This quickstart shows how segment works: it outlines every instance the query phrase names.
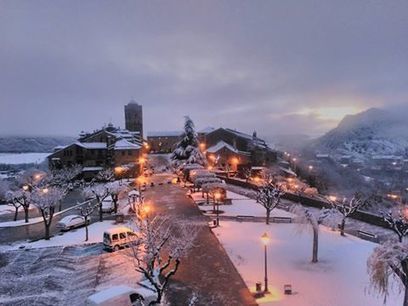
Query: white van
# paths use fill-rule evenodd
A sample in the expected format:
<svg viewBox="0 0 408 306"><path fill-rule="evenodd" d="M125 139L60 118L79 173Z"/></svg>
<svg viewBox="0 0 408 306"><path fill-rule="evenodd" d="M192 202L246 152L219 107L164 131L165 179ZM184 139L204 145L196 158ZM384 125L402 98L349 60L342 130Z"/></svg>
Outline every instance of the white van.
<svg viewBox="0 0 408 306"><path fill-rule="evenodd" d="M153 291L143 287L133 288L126 286L121 285L119 286L114 286L100 291L90 296L86 300L86 305L101 306L121 305L132 306L147 305L156 299L156 295ZM143 303L139 301L143 301Z"/></svg>
<svg viewBox="0 0 408 306"><path fill-rule="evenodd" d="M117 227L106 230L103 235L103 240L104 248L113 251L118 251L120 248L129 246L129 243L136 240L137 239L137 235L130 229L122 226L123 227Z"/></svg>

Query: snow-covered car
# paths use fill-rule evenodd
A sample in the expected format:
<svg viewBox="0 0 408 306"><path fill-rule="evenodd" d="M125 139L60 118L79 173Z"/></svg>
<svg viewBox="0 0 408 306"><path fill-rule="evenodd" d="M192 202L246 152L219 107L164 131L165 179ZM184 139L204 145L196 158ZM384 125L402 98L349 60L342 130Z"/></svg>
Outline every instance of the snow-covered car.
<svg viewBox="0 0 408 306"><path fill-rule="evenodd" d="M61 230L66 231L75 228L80 227L85 225L85 218L79 215L68 215L60 220L57 224L56 227ZM87 222L89 225L90 221L90 217L89 216Z"/></svg>
<svg viewBox="0 0 408 306"><path fill-rule="evenodd" d="M113 212L114 208L114 205L113 200L111 196L109 196L103 200L102 205L102 212L106 213L110 213Z"/></svg>
<svg viewBox="0 0 408 306"><path fill-rule="evenodd" d="M124 285L120 285L104 289L88 297L86 301L85 305L112 306L110 305L136 306L147 305L156 299L156 295L153 291L143 287L132 288Z"/></svg>

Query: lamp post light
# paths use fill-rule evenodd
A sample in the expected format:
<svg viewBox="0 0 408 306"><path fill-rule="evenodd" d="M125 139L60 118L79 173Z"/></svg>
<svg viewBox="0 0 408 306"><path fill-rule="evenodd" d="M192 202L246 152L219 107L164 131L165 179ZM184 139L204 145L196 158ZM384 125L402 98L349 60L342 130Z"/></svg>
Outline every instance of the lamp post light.
<svg viewBox="0 0 408 306"><path fill-rule="evenodd" d="M267 233L266 232L261 236L261 240L264 245L264 270L265 268L264 275L264 293L269 293L268 284L268 278L267 259L267 245L269 244L270 240L270 239Z"/></svg>
<svg viewBox="0 0 408 306"><path fill-rule="evenodd" d="M141 176L140 175L137 179L138 186L139 196L141 196L141 185L143 182L143 177Z"/></svg>
<svg viewBox="0 0 408 306"><path fill-rule="evenodd" d="M221 193L219 192L215 192L214 196L215 200L215 203L217 207L216 214L216 226L219 226L219 201L221 198Z"/></svg>

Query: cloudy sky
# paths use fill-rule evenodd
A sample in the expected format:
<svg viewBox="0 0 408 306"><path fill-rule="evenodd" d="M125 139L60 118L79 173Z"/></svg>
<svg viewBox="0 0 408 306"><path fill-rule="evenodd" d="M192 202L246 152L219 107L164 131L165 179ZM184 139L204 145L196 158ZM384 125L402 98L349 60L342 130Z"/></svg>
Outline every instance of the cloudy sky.
<svg viewBox="0 0 408 306"><path fill-rule="evenodd" d="M132 97L144 106L145 131L181 129L184 114L190 115L198 127L219 126L235 128L249 132L256 129L260 135L267 136L278 133L303 133L318 135L333 127L345 114L358 112L370 107L394 107L408 103L408 1L360 1L350 0L328 1L258 1L154 1L53 1L10 1L0 0L0 134L76 135L81 130L91 130L111 121L117 125L124 125L123 107Z"/></svg>

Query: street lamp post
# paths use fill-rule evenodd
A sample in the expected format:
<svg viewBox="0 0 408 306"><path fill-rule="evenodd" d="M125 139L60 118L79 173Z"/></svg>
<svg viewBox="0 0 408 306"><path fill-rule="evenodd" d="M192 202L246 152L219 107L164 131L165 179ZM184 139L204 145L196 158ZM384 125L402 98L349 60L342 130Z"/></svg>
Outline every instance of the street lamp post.
<svg viewBox="0 0 408 306"><path fill-rule="evenodd" d="M221 196L220 192L216 192L214 195L216 207L217 207L216 214L216 225L218 228L219 224L219 201L221 197Z"/></svg>
<svg viewBox="0 0 408 306"><path fill-rule="evenodd" d="M267 259L267 246L269 243L270 239L266 232L261 236L261 240L264 245L264 270L265 268L264 275L264 293L269 293L268 284L268 278Z"/></svg>

